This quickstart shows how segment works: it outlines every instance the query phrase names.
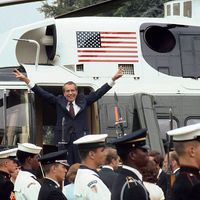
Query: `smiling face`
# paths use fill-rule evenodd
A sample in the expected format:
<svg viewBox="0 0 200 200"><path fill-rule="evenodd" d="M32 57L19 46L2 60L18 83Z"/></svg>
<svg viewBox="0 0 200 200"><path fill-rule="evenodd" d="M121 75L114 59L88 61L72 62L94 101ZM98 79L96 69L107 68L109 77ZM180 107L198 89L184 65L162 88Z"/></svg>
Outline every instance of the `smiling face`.
<svg viewBox="0 0 200 200"><path fill-rule="evenodd" d="M72 82L68 83L66 83L63 87L63 95L66 97L67 101L71 102L75 101L76 97L77 97L78 91L76 85Z"/></svg>

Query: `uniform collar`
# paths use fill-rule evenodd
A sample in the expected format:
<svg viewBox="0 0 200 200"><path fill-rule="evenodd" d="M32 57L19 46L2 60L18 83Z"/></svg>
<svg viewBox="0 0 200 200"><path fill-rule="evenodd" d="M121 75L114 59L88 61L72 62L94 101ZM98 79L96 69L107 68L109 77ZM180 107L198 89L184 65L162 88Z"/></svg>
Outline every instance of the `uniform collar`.
<svg viewBox="0 0 200 200"><path fill-rule="evenodd" d="M121 167L130 171L131 171L137 175L140 180L143 180L142 174L136 169L126 165L124 165Z"/></svg>
<svg viewBox="0 0 200 200"><path fill-rule="evenodd" d="M56 181L48 177L45 177L45 179L51 180L53 182L59 187L60 187L60 184Z"/></svg>
<svg viewBox="0 0 200 200"><path fill-rule="evenodd" d="M180 169L180 173L190 173L196 175L200 175L200 170L198 168L191 166L181 166Z"/></svg>

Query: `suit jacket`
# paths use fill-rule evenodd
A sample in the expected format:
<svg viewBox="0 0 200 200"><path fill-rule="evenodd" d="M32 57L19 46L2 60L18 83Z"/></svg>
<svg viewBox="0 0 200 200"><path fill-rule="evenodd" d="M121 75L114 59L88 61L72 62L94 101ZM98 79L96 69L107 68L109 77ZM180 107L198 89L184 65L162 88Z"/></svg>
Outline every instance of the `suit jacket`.
<svg viewBox="0 0 200 200"><path fill-rule="evenodd" d="M169 184L168 177L166 173L167 172L165 172L162 170L158 178L157 185L162 188L163 191L166 199L168 200L168 194L169 196L168 192L169 193L168 189L169 191Z"/></svg>
<svg viewBox="0 0 200 200"><path fill-rule="evenodd" d="M101 98L105 93L111 89L111 86L110 86L106 83L96 91L92 92L88 95L86 95L78 94L76 99L75 102L80 108L79 112L78 112L74 118L72 118L69 112L66 107L67 107L68 102L66 98L62 95L55 96L52 94L44 90L40 87L36 85L31 89L34 92L40 96L45 99L51 104L56 105L57 117L56 128L54 138L55 145L56 144L60 141L61 141L62 131L62 118L65 117L65 133L64 138L66 142L70 142L70 137L72 133L76 133L76 137L79 138L83 136L84 135L89 133L87 118L87 108L94 102Z"/></svg>
<svg viewBox="0 0 200 200"><path fill-rule="evenodd" d="M42 181L41 189L40 189L38 197L38 200L67 200L67 199L64 195L61 189L54 181L50 180L51 179L44 178Z"/></svg>
<svg viewBox="0 0 200 200"><path fill-rule="evenodd" d="M139 200L149 200L149 195L147 190L144 186L142 182L136 174L129 170L124 168L123 168L121 169L120 169L116 179L113 185L111 195L111 200L134 200L132 199ZM120 198L121 197L123 198Z"/></svg>
<svg viewBox="0 0 200 200"><path fill-rule="evenodd" d="M106 168L103 167L98 173L101 179L111 192L112 188L112 186L115 181L116 177L117 177L117 173L112 170L113 169L108 168L104 167Z"/></svg>
<svg viewBox="0 0 200 200"><path fill-rule="evenodd" d="M173 186L172 191L172 199L175 200L200 200L200 173L199 169L192 167L181 167L179 171L179 174L176 179Z"/></svg>

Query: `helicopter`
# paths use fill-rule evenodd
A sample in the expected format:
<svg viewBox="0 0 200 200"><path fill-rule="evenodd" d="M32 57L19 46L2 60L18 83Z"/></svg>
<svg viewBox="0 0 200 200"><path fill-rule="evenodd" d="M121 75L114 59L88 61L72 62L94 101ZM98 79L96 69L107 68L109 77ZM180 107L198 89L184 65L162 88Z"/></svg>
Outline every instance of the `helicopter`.
<svg viewBox="0 0 200 200"><path fill-rule="evenodd" d="M110 138L114 137L121 131L118 125L123 123L123 129L126 134L140 128L148 128L148 140L150 147L163 153L166 140L166 131L170 129L200 122L200 110L199 106L200 98L200 62L199 58L200 50L200 26L198 12L200 5L199 0L177 0L164 3L165 16L161 18L133 17L117 17L87 16L88 9L93 10L92 6L86 9L82 9L53 18L50 18L30 24L14 28L0 36L2 43L0 50L0 136L2 144L14 145L18 142L29 141L38 144L51 143L51 137L54 133L54 125L56 120L55 109L29 90L25 84L16 80L12 72L16 67L28 76L30 80L56 95L62 93L62 85L70 79L77 83L79 92L87 94L104 84L119 66L123 66L125 70L124 75L112 89L97 102L92 105L88 112L90 133L108 133ZM118 98L117 105L120 111L121 121L117 121L114 111L116 104L113 95L116 91ZM106 5L111 6L113 1L109 0L95 7L94 11L103 9ZM121 5L122 0L118 0L114 3ZM78 13L82 14L81 18Z"/></svg>

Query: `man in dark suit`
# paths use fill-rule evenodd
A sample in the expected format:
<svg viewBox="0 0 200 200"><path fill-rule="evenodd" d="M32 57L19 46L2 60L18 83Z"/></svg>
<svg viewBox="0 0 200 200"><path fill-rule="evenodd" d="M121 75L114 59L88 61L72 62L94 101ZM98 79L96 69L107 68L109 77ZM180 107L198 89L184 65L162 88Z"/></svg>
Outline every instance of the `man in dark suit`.
<svg viewBox="0 0 200 200"><path fill-rule="evenodd" d="M120 159L117 153L116 149L109 147L108 147L104 150L106 150L106 154L105 163L99 171L98 173L101 179L111 192L112 188L112 186L115 181L116 177L117 177L117 173L114 171L117 170L119 163L119 159Z"/></svg>
<svg viewBox="0 0 200 200"><path fill-rule="evenodd" d="M67 173L67 167L69 166L66 159L66 151L57 151L59 152L54 152L46 154L39 159L43 167L44 172L45 174L45 178L40 182L42 182L38 197L38 200L67 200L61 189L61 185L58 183L62 183L64 181L66 173Z"/></svg>
<svg viewBox="0 0 200 200"><path fill-rule="evenodd" d="M99 99L107 92L111 89L114 84L116 80L122 76L124 71L123 67L120 67L117 72L112 78L110 82L105 84L96 91L92 92L88 95L84 95L78 94L78 90L76 85L74 82L70 81L64 84L63 89L63 95L54 96L54 95L44 90L40 87L33 83L25 76L16 69L14 73L17 79L23 81L30 87L32 91L39 95L46 100L51 104L56 106L57 113L57 117L56 128L54 138L54 143L57 144L64 139L67 143L68 157L68 161L70 165L74 163L80 162L80 160L77 147L72 142L83 136L89 133L87 118L87 108L93 103ZM62 138L62 125L64 125L64 138Z"/></svg>
<svg viewBox="0 0 200 200"><path fill-rule="evenodd" d="M115 140L113 143L116 146L117 152L121 159L123 164L121 169L118 171L118 175L116 179L112 188L112 191L111 200L134 200L132 199L141 200L149 200L149 195L147 190L143 184L142 181L142 176L140 172L139 171L140 168L146 166L149 160L147 147L146 144L146 129L141 129L139 130L134 132L126 135Z"/></svg>
<svg viewBox="0 0 200 200"><path fill-rule="evenodd" d="M200 198L200 143L200 124L193 124L195 125L191 125L184 127L168 131L168 135L173 137L173 141L175 150L177 153L179 157L180 167L179 173L177 176L172 188L172 200L199 200Z"/></svg>

